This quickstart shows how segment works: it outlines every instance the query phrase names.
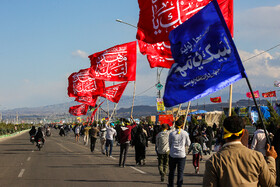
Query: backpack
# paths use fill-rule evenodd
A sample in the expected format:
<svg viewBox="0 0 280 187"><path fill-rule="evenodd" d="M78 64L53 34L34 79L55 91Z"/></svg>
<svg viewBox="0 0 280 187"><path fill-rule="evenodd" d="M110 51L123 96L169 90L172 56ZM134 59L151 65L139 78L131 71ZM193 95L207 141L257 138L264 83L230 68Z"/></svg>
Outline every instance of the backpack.
<svg viewBox="0 0 280 187"><path fill-rule="evenodd" d="M80 130L80 127L76 127L75 129L75 133L78 134L79 134Z"/></svg>

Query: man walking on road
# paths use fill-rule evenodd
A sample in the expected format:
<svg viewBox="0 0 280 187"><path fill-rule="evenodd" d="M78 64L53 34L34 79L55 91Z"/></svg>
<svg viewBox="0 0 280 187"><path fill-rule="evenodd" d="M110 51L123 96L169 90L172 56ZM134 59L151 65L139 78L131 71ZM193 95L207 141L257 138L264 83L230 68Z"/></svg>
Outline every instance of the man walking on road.
<svg viewBox="0 0 280 187"><path fill-rule="evenodd" d="M89 133L89 131L91 128L89 124L86 124L86 127L84 129L84 145L88 145Z"/></svg>
<svg viewBox="0 0 280 187"><path fill-rule="evenodd" d="M110 123L110 125L109 127L107 123L106 126L106 143L105 148L106 152L106 156L110 156L111 157L113 145L113 141L115 136L116 136L116 130L112 127L114 127L114 123ZM108 154L108 149L110 145L110 149Z"/></svg>
<svg viewBox="0 0 280 187"><path fill-rule="evenodd" d="M133 128L135 128L137 124L133 121L133 124L129 125L130 124L126 124L125 127L121 127L120 136L120 153L119 162L119 166L125 167L125 163L129 146L130 145L131 137L131 132ZM133 120L132 116L131 119Z"/></svg>
<svg viewBox="0 0 280 187"><path fill-rule="evenodd" d="M169 138L170 130L168 130L168 124L162 124L162 131L157 134L156 137L156 150L158 158L158 166L159 172L161 176L161 180L163 183L164 179L164 178L167 173L169 157L169 150L170 152L169 145Z"/></svg>
<svg viewBox="0 0 280 187"><path fill-rule="evenodd" d="M245 126L242 118L237 116L226 117L223 124L224 130L223 140L224 138L226 143L225 143L220 151L213 155L210 159L206 161L205 167L205 171L203 181L203 186L207 187L224 186L239 186L243 187L254 186L262 186L269 187L275 186L276 181L275 160L277 154L273 146L270 149L269 143L266 152L267 162L264 157L260 152L249 149L243 145L242 146L241 139L243 134L243 130Z"/></svg>
<svg viewBox="0 0 280 187"><path fill-rule="evenodd" d="M266 148L265 148L267 143L265 134L264 129L263 129L261 124L257 124L257 129L254 133L253 140L252 139L251 149L261 152L264 155L262 156L266 156Z"/></svg>
<svg viewBox="0 0 280 187"><path fill-rule="evenodd" d="M169 146L170 150L169 163L169 172L168 183L168 187L173 187L174 185L174 176L176 168L177 167L178 167L177 172L178 170L177 177L177 187L181 187L183 183L183 175L185 166L186 156L186 146L190 146L190 143L189 134L185 131L181 129L183 125L183 121L181 118L175 122L175 126L176 130L170 133L169 138Z"/></svg>
<svg viewBox="0 0 280 187"><path fill-rule="evenodd" d="M106 128L101 126L100 127L99 125L100 129L99 135L100 139L101 153L104 154L105 154L105 150L106 136Z"/></svg>
<svg viewBox="0 0 280 187"><path fill-rule="evenodd" d="M90 141L90 148L92 153L94 151L97 138L97 133L98 135L99 130L96 126L96 124L94 124L89 131Z"/></svg>

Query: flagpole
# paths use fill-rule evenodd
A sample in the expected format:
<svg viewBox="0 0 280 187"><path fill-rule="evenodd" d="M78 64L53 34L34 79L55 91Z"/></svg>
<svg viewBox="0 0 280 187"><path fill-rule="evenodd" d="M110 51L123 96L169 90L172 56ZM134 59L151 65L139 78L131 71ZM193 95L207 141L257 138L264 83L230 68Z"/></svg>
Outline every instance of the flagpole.
<svg viewBox="0 0 280 187"><path fill-rule="evenodd" d="M131 111L131 117L133 113L134 102L135 98L136 86L136 81L134 81L134 88L133 99Z"/></svg>
<svg viewBox="0 0 280 187"><path fill-rule="evenodd" d="M109 119L109 105L107 97L106 99L107 103L107 107L108 113L107 111L108 117L108 121Z"/></svg>
<svg viewBox="0 0 280 187"><path fill-rule="evenodd" d="M183 127L183 129L185 129L185 125L187 120L187 115L188 117L189 110L191 103L191 101L189 101L188 104L185 116Z"/></svg>
<svg viewBox="0 0 280 187"><path fill-rule="evenodd" d="M118 103L116 103L111 115L108 121L110 122L111 118L112 118L117 107Z"/></svg>
<svg viewBox="0 0 280 187"><path fill-rule="evenodd" d="M98 123L99 117L98 115L99 109L98 107L96 114L96 118L95 118ZM99 98L98 97L97 100L98 106L100 102Z"/></svg>
<svg viewBox="0 0 280 187"><path fill-rule="evenodd" d="M181 105L183 104L179 104L178 110L176 115L175 118L174 122L173 123L173 127L175 125L175 121L176 121L179 114L179 112L181 108Z"/></svg>
<svg viewBox="0 0 280 187"><path fill-rule="evenodd" d="M233 87L231 83L229 90L230 88L229 95L229 112L228 116L232 116L231 115L232 111L231 113L232 103L232 93Z"/></svg>
<svg viewBox="0 0 280 187"><path fill-rule="evenodd" d="M246 81L248 85L250 91L253 98L254 103L257 109L258 115L264 130L265 135L268 143L271 145L270 138L269 140L265 125L264 124L262 116L258 105L257 106L257 102L254 94L250 84L249 80L247 76L245 76Z"/></svg>

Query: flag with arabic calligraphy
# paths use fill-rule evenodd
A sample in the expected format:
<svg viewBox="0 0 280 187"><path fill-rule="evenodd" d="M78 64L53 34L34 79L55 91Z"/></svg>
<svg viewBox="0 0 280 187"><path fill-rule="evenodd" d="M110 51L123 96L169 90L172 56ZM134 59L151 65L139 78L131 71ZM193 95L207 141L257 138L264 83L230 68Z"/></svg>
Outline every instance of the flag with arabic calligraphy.
<svg viewBox="0 0 280 187"><path fill-rule="evenodd" d="M77 116L86 115L88 110L88 105L84 104L79 105L73 106L69 108L69 113L75 116Z"/></svg>
<svg viewBox="0 0 280 187"><path fill-rule="evenodd" d="M134 42L131 42L115 46L103 51L95 53L89 56L89 58L91 62L91 69L93 74L96 79L101 79L107 81L135 81L136 77L136 41L132 41Z"/></svg>
<svg viewBox="0 0 280 187"><path fill-rule="evenodd" d="M276 97L276 91L269 91L271 92L262 93L262 95L264 98L271 97Z"/></svg>
<svg viewBox="0 0 280 187"><path fill-rule="evenodd" d="M75 101L86 104L90 106L94 106L93 107L97 104L96 103L98 96L79 96L75 98Z"/></svg>
<svg viewBox="0 0 280 187"><path fill-rule="evenodd" d="M140 10L139 17L137 34L136 38L145 42L150 43L156 43L164 41L168 41L169 32L187 20L194 15L212 0L190 0L186 1L174 0L158 0L154 1L150 0L138 0L139 8ZM218 0L218 2L230 31L233 36L233 0Z"/></svg>
<svg viewBox="0 0 280 187"><path fill-rule="evenodd" d="M105 88L105 91L101 96L109 100L110 101L117 103L118 103L128 83L129 82L123 82L125 83L121 83L116 85L110 86Z"/></svg>
<svg viewBox="0 0 280 187"><path fill-rule="evenodd" d="M221 103L222 102L221 97L220 95L219 97L211 98L210 99L211 102L216 103Z"/></svg>
<svg viewBox="0 0 280 187"><path fill-rule="evenodd" d="M255 97L255 98L259 98L260 97L258 89L257 91L253 91L253 93ZM248 98L253 98L251 92L247 92L246 95Z"/></svg>
<svg viewBox="0 0 280 187"><path fill-rule="evenodd" d="M175 62L169 71L165 87L164 98L165 106L169 107L203 97L224 88L246 76L245 70L225 22L217 2L214 0L192 17L174 30L170 32L171 51Z"/></svg>
<svg viewBox="0 0 280 187"><path fill-rule="evenodd" d="M140 51L143 55L147 55L147 58L151 68L158 67L167 68L171 68L171 67L174 62L170 48L170 44L169 41L152 44L149 44L140 40L138 40L139 47Z"/></svg>
<svg viewBox="0 0 280 187"><path fill-rule="evenodd" d="M93 112L92 111L91 118L91 122L95 121L94 120L94 116L96 113L98 109L103 103L105 101L101 102Z"/></svg>
<svg viewBox="0 0 280 187"><path fill-rule="evenodd" d="M104 92L105 84L103 80L99 80L94 78L93 74L91 73L90 68L86 68L88 69L83 69L78 72L75 72L70 75L68 79L68 93L69 97L87 96L98 95L103 93Z"/></svg>

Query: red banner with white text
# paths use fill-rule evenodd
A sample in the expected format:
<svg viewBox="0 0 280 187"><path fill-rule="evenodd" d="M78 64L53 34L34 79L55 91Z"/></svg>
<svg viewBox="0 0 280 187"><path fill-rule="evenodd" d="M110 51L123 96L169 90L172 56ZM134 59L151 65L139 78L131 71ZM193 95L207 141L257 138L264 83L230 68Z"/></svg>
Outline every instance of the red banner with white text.
<svg viewBox="0 0 280 187"><path fill-rule="evenodd" d="M156 43L164 41L168 41L169 32L187 20L208 4L212 0L191 0L187 1L169 0L138 0L140 11L139 17L137 34L136 39L144 41L148 43ZM233 36L233 0L218 0L219 5L229 29Z"/></svg>
<svg viewBox="0 0 280 187"><path fill-rule="evenodd" d="M78 96L80 97L76 97L75 101L85 104L87 104L87 105L95 107L98 96Z"/></svg>
<svg viewBox="0 0 280 187"><path fill-rule="evenodd" d="M88 105L84 104L79 105L73 106L69 108L69 113L75 116L77 116L86 115L88 110Z"/></svg>
<svg viewBox="0 0 280 187"><path fill-rule="evenodd" d="M276 91L272 91L270 92L262 93L262 95L264 98L271 97L276 97Z"/></svg>
<svg viewBox="0 0 280 187"><path fill-rule="evenodd" d="M98 109L103 103L104 101L98 105L96 109L92 112L91 117L91 122L95 121L94 120L94 116Z"/></svg>
<svg viewBox="0 0 280 187"><path fill-rule="evenodd" d="M71 97L86 96L99 95L103 93L104 92L105 84L103 80L99 80L95 79L89 68L87 69L83 69L78 72L73 73L69 76L68 81L68 96Z"/></svg>
<svg viewBox="0 0 280 187"><path fill-rule="evenodd" d="M254 91L253 93L255 97L255 98L259 98L260 97L258 89L257 91ZM246 95L248 98L253 98L251 92L247 92Z"/></svg>
<svg viewBox="0 0 280 187"><path fill-rule="evenodd" d="M107 81L135 81L136 77L136 41L132 41L134 42L131 42L115 46L103 51L95 53L89 56L89 58L91 62L91 69L93 74L96 79L101 79Z"/></svg>
<svg viewBox="0 0 280 187"><path fill-rule="evenodd" d="M122 83L108 87L105 88L105 93L101 95L103 97L109 100L110 101L117 103L118 103L128 83L129 82L125 82L123 83Z"/></svg>
<svg viewBox="0 0 280 187"><path fill-rule="evenodd" d="M140 51L143 55L147 55L147 58L151 68L158 67L167 68L171 68L171 67L174 62L170 48L170 43L169 41L152 44L149 44L140 40L138 40Z"/></svg>

